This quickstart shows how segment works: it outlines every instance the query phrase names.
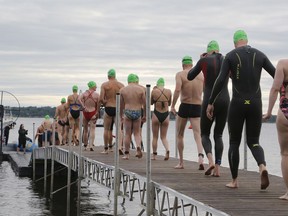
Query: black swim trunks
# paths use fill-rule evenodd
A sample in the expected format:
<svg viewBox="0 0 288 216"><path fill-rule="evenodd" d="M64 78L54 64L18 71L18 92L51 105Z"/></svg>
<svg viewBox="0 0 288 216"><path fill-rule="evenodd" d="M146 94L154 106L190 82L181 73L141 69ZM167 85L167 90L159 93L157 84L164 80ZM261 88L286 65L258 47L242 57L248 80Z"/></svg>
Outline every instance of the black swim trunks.
<svg viewBox="0 0 288 216"><path fill-rule="evenodd" d="M196 118L201 116L201 105L191 104L181 103L179 108L178 115L179 117L184 118Z"/></svg>

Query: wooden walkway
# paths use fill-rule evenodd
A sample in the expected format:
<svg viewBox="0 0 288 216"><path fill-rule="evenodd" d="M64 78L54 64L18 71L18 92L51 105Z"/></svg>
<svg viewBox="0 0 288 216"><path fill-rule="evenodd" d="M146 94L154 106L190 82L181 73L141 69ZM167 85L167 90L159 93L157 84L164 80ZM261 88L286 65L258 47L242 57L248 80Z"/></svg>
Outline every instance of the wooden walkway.
<svg viewBox="0 0 288 216"><path fill-rule="evenodd" d="M273 176L269 174L270 186L265 190L260 190L260 177L259 173L255 172L239 170L239 189L229 189L224 185L232 180L229 168L221 168L221 177L204 176L204 171L199 171L197 162L185 161L185 169L173 169L178 162L174 157L165 162L163 156L157 156L157 160L151 162L152 171L152 181L168 187L221 211L225 212L230 215L237 216L249 216L247 215L261 216L265 215L274 216L278 215L284 216L288 216L288 201L279 200L278 197L284 194L286 190L282 177ZM130 151L130 160L124 160L120 158L120 168L130 171L146 177L146 155L144 154L142 159L139 159L134 156L136 152ZM105 164L114 166L114 152L107 155L101 153L103 147L96 146L94 152L88 151L83 151L83 156L101 162ZM73 151L78 152L80 148L72 147ZM61 148L67 149L67 146ZM207 163L204 167L207 168Z"/></svg>

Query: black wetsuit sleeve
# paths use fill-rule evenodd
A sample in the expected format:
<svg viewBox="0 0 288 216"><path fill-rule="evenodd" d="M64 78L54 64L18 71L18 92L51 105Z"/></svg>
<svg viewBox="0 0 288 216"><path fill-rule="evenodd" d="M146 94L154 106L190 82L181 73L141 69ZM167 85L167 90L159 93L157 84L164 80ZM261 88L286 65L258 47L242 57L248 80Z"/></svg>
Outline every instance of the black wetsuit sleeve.
<svg viewBox="0 0 288 216"><path fill-rule="evenodd" d="M201 71L202 70L201 65L201 58L194 67L188 72L187 77L188 80L193 80Z"/></svg>
<svg viewBox="0 0 288 216"><path fill-rule="evenodd" d="M275 70L275 68L269 59L268 60L267 56L264 62L263 68L274 78L276 68Z"/></svg>
<svg viewBox="0 0 288 216"><path fill-rule="evenodd" d="M220 93L224 86L226 86L225 84L229 75L229 62L227 58L225 58L222 63L221 70L218 77L217 78L213 86L212 92L210 97L209 100L209 104L213 104L215 101L217 97Z"/></svg>

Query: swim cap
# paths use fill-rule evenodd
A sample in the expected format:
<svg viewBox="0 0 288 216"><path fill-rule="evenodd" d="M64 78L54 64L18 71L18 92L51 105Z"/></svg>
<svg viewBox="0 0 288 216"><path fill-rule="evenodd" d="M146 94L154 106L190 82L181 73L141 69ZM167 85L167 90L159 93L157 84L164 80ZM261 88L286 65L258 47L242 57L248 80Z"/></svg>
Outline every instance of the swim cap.
<svg viewBox="0 0 288 216"><path fill-rule="evenodd" d="M47 120L51 118L50 117L49 115L45 115L45 117L43 117Z"/></svg>
<svg viewBox="0 0 288 216"><path fill-rule="evenodd" d="M133 83L137 82L137 78L135 74L129 74L127 79L128 83Z"/></svg>
<svg viewBox="0 0 288 216"><path fill-rule="evenodd" d="M182 60L182 64L187 65L188 64L192 64L193 60L192 62L192 57L190 56L184 56Z"/></svg>
<svg viewBox="0 0 288 216"><path fill-rule="evenodd" d="M157 86L164 86L165 82L163 78L161 78L163 77L159 78L157 82Z"/></svg>
<svg viewBox="0 0 288 216"><path fill-rule="evenodd" d="M64 98L62 98L61 101L61 103L66 103L66 99Z"/></svg>
<svg viewBox="0 0 288 216"><path fill-rule="evenodd" d="M108 77L115 77L116 75L116 71L114 69L110 69L108 72Z"/></svg>
<svg viewBox="0 0 288 216"><path fill-rule="evenodd" d="M93 81L89 81L89 83L87 84L89 88L97 87L96 83Z"/></svg>
<svg viewBox="0 0 288 216"><path fill-rule="evenodd" d="M207 46L207 52L215 51L219 51L219 45L217 41L213 40L209 42Z"/></svg>
<svg viewBox="0 0 288 216"><path fill-rule="evenodd" d="M135 74L136 80L136 82L139 82L139 78L137 74Z"/></svg>
<svg viewBox="0 0 288 216"><path fill-rule="evenodd" d="M72 90L73 92L77 92L78 90L78 86L77 85L73 85Z"/></svg>
<svg viewBox="0 0 288 216"><path fill-rule="evenodd" d="M242 30L239 30L235 32L233 37L234 43L236 43L241 40L247 40L248 42L248 38L246 32Z"/></svg>

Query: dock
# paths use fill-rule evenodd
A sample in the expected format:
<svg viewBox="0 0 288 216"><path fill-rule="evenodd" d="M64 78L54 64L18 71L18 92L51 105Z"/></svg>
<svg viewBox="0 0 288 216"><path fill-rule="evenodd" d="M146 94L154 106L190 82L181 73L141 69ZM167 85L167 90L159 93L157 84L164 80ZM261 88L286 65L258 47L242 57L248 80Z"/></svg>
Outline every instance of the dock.
<svg viewBox="0 0 288 216"><path fill-rule="evenodd" d="M165 208L166 204L171 198L164 198L177 193L178 204L173 198L172 206L176 204L178 209L186 207L185 201L190 199L192 203L188 212L192 212L194 207L199 209L196 215L228 215L239 216L248 215L261 216L265 215L282 216L288 216L288 202L277 198L284 194L286 190L282 177L275 176L269 174L270 186L265 190L260 190L260 177L259 173L250 171L239 170L239 188L233 189L225 187L225 184L231 181L230 168L221 167L221 177L204 176L204 171L198 170L198 163L191 161L185 161L184 165L185 169L174 169L174 166L178 163L178 159L171 157L168 161L164 161L164 156L159 155L156 160L151 160L151 180L157 187L155 199L160 203L158 210L159 215L170 215L169 207ZM103 150L103 146L96 146L93 151L82 151L84 175L85 178L89 178L113 190L114 155L114 151L107 154L100 154ZM121 194L132 198L135 188L129 189L130 183L137 184L137 181L142 179L142 183L138 183L140 193L144 191L146 187L145 183L146 169L146 154L144 153L141 159L135 158L135 151L130 151L130 160L125 160L119 159L119 165L120 169L125 171L121 178L122 185ZM56 160L64 165L68 159L67 155L69 152L67 146L56 146ZM25 155L7 151L3 153L10 155L10 159L15 162L15 166L22 161L17 159L31 155L31 152ZM73 152L73 163L72 170L77 171L77 156L79 153L79 147L71 147L70 152ZM204 214L200 214L200 209L202 203L207 208L211 207L211 210L207 210ZM38 153L37 159L41 158L41 152L45 149L37 149ZM160 202L161 198L157 192L161 190L164 191L162 195L162 205ZM205 169L209 166L205 163ZM176 214L179 215L185 215L187 214ZM187 215L195 215L193 213ZM127 180L125 184L125 177ZM51 152L47 155L51 155ZM172 213L171 215L177 215Z"/></svg>

